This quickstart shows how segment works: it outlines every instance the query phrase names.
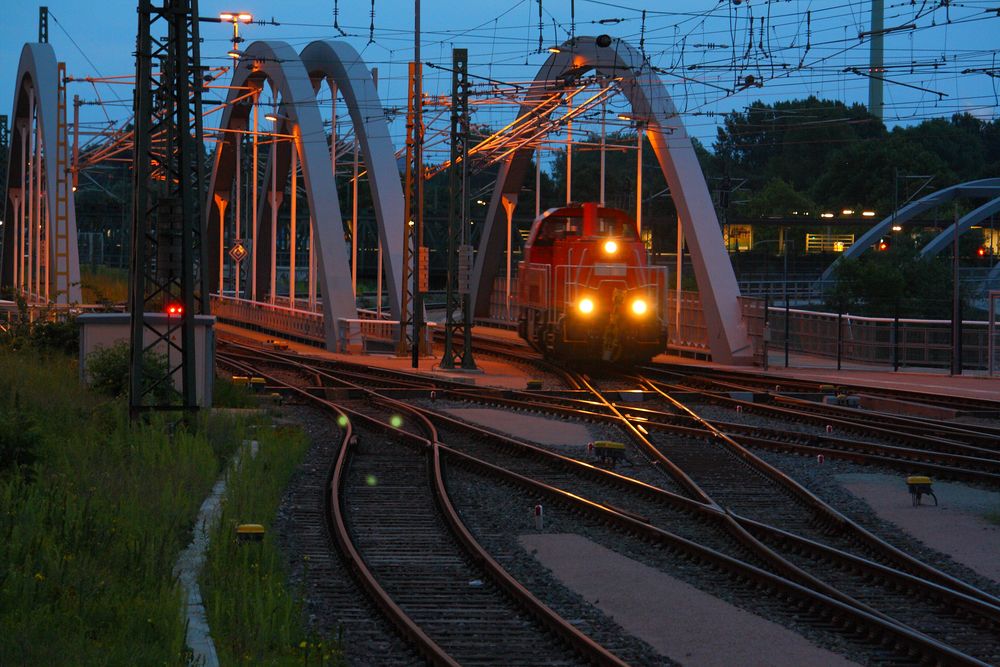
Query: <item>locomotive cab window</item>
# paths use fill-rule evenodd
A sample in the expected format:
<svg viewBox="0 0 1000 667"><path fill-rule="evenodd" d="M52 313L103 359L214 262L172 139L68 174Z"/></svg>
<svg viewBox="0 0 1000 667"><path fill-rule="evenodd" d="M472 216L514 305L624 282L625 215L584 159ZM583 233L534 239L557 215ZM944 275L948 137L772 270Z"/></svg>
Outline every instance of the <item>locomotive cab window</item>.
<svg viewBox="0 0 1000 667"><path fill-rule="evenodd" d="M581 232L582 220L579 218L564 216L551 216L543 221L538 231L537 237L534 242L534 246L547 246L552 245L554 241L568 238L579 237Z"/></svg>
<svg viewBox="0 0 1000 667"><path fill-rule="evenodd" d="M629 222L615 217L598 216L597 223L596 232L599 237L613 237L631 241L636 240L636 235L635 226Z"/></svg>

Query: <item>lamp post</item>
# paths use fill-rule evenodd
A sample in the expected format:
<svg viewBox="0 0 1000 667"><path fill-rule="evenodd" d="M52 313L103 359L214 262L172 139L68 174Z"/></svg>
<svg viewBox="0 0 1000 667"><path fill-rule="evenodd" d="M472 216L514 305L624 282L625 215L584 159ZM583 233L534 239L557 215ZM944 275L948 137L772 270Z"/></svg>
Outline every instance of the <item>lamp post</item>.
<svg viewBox="0 0 1000 667"><path fill-rule="evenodd" d="M244 40L239 34L239 23L248 24L253 20L252 14L245 12L228 11L219 13L219 22L231 22L233 27L232 48L228 53L229 57L234 59L238 59L243 55L239 50L239 46Z"/></svg>

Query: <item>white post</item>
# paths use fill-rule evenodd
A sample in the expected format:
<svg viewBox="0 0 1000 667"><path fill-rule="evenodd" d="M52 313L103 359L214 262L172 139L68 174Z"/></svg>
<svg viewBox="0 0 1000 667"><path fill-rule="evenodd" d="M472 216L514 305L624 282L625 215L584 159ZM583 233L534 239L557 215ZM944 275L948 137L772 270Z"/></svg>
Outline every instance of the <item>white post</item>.
<svg viewBox="0 0 1000 667"><path fill-rule="evenodd" d="M675 299L675 325L676 333L679 341L680 327L681 299L682 270L683 256L683 229L679 213L677 219L677 245L676 268Z"/></svg>
<svg viewBox="0 0 1000 667"><path fill-rule="evenodd" d="M314 252L314 235L315 219L310 211L309 222L309 240L308 263L308 309L313 312L315 311L316 301L316 256Z"/></svg>
<svg viewBox="0 0 1000 667"><path fill-rule="evenodd" d="M511 287L512 243L512 217L516 204L516 194L511 199L506 195L502 195L502 202L506 215L507 226L506 270L505 293L506 318L510 320Z"/></svg>
<svg viewBox="0 0 1000 667"><path fill-rule="evenodd" d="M290 192L291 196L290 207L290 234L289 287L288 291L289 297L289 307L296 309L296 296L295 291L297 236L297 198L298 144L298 126L294 127L291 149L291 171L290 175L291 181Z"/></svg>
<svg viewBox="0 0 1000 667"><path fill-rule="evenodd" d="M14 217L11 223L13 230L12 245L13 243L12 262L13 287L17 289L19 276L18 271L17 253L19 248L20 224L22 217L21 195L15 191L10 194L14 205Z"/></svg>
<svg viewBox="0 0 1000 667"><path fill-rule="evenodd" d="M382 309L383 273L383 252L381 238L376 222L377 261L377 301L376 310L378 319L381 319ZM372 68L373 83L377 91L378 79L378 68Z"/></svg>
<svg viewBox="0 0 1000 667"><path fill-rule="evenodd" d="M219 210L219 243L218 264L219 268L218 287L219 298L224 297L224 232L225 210L229 201L218 194L214 194L214 200Z"/></svg>
<svg viewBox="0 0 1000 667"><path fill-rule="evenodd" d="M567 125L566 154L566 200L567 206L572 200L572 120L568 120ZM572 97L567 98L567 114L572 113Z"/></svg>
<svg viewBox="0 0 1000 667"><path fill-rule="evenodd" d="M640 240L642 239L642 199L643 169L642 171L643 155L644 127L641 123L637 123L636 127L637 133L637 171L636 210L637 228Z"/></svg>
<svg viewBox="0 0 1000 667"><path fill-rule="evenodd" d="M359 146L357 136L357 128L355 128L353 147L353 168L352 191L352 286L355 302L357 298L358 235L359 226L358 221L358 185L359 163Z"/></svg>
<svg viewBox="0 0 1000 667"><path fill-rule="evenodd" d="M251 223L252 227L251 240L251 301L256 301L257 295L257 277L256 273L257 259L258 193L258 143L259 121L258 114L259 92L254 96L253 117L252 174L252 200Z"/></svg>
<svg viewBox="0 0 1000 667"><path fill-rule="evenodd" d="M271 218L270 255L270 283L269 302L273 305L276 299L277 250L276 252L277 240L278 194L276 190L276 179L278 152L278 140L275 136L272 141L271 158L271 190L269 194Z"/></svg>
<svg viewBox="0 0 1000 667"><path fill-rule="evenodd" d="M16 276L15 283L16 287L23 289L24 279L24 258L26 219L26 206L30 198L27 153L27 123L22 123L20 128L21 140L21 187L20 210L18 222L19 233L15 245L17 252L14 264Z"/></svg>
<svg viewBox="0 0 1000 667"><path fill-rule="evenodd" d="M542 152L540 142L536 152L535 188L535 218L537 219L540 214L540 187L541 181L540 176L541 172L540 167L541 156Z"/></svg>
<svg viewBox="0 0 1000 667"><path fill-rule="evenodd" d="M600 193L599 200L602 207L605 205L605 173L606 125L606 98L602 99L601 120L601 131L600 154Z"/></svg>
<svg viewBox="0 0 1000 667"><path fill-rule="evenodd" d="M40 119L36 118L35 129L35 152L34 163L35 185L34 189L35 205L35 215L32 222L33 226L34 246L33 258L34 292L36 302L40 298L41 254L42 198L42 183L41 156L42 144Z"/></svg>
<svg viewBox="0 0 1000 667"><path fill-rule="evenodd" d="M242 160L242 145L243 135L241 130L236 133L235 148L235 196L234 219L234 243L239 241L241 232L242 188L241 176ZM233 259L233 289L235 298L240 298L239 262Z"/></svg>

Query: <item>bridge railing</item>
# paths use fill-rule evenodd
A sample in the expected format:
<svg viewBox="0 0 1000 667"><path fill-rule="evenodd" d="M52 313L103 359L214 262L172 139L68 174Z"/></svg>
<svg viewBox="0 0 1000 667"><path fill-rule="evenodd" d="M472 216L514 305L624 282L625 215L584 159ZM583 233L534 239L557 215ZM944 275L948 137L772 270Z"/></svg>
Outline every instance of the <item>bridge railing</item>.
<svg viewBox="0 0 1000 667"><path fill-rule="evenodd" d="M304 342L324 344L323 314L286 305L287 299L282 303L269 304L228 296L213 294L211 298L212 313L221 322L231 323L255 330Z"/></svg>
<svg viewBox="0 0 1000 667"><path fill-rule="evenodd" d="M951 321L947 320L881 318L770 306L768 310L769 350L773 352L784 349L787 312L789 351L829 359L832 365L837 361L894 367L950 368L952 349ZM962 322L961 333L963 369L986 370L989 364L989 331L987 322L966 320ZM758 361L762 361L765 337L763 300L745 296L742 301L745 318Z"/></svg>

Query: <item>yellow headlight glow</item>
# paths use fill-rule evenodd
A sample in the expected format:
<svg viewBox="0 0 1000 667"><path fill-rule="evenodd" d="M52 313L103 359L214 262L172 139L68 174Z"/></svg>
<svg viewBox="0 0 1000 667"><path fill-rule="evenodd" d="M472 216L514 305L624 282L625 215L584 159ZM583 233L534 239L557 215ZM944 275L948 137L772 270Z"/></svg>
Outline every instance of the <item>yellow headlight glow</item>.
<svg viewBox="0 0 1000 667"><path fill-rule="evenodd" d="M579 301L578 306L581 313L588 314L594 311L594 302L589 298L584 298Z"/></svg>
<svg viewBox="0 0 1000 667"><path fill-rule="evenodd" d="M633 313L637 315L644 315L647 311L648 307L646 302L642 298L638 298L631 302L631 308Z"/></svg>
<svg viewBox="0 0 1000 667"><path fill-rule="evenodd" d="M608 254L614 254L617 252L618 246L617 242L611 240L607 240L604 245L604 251Z"/></svg>

